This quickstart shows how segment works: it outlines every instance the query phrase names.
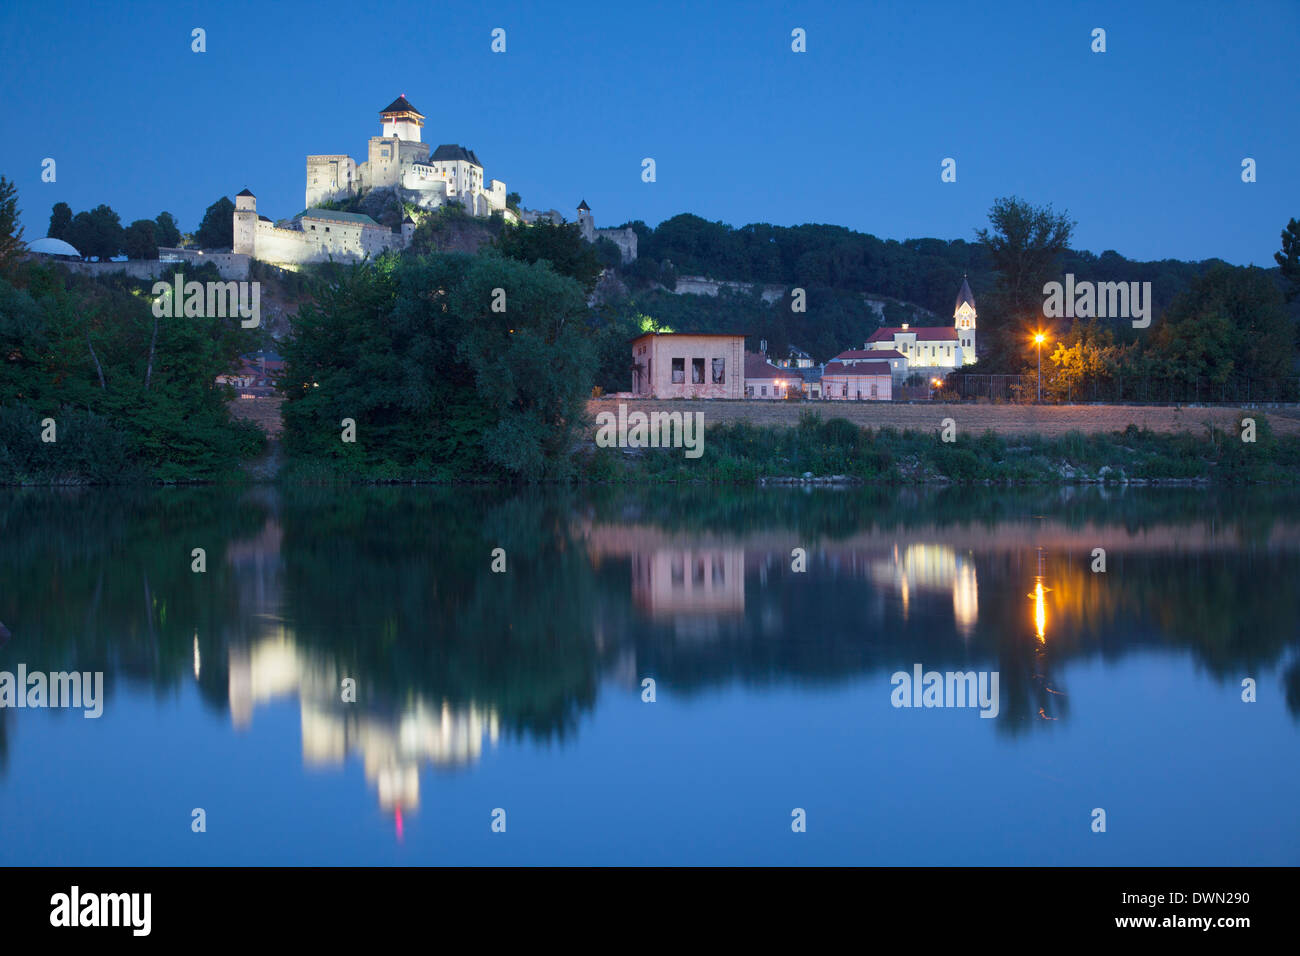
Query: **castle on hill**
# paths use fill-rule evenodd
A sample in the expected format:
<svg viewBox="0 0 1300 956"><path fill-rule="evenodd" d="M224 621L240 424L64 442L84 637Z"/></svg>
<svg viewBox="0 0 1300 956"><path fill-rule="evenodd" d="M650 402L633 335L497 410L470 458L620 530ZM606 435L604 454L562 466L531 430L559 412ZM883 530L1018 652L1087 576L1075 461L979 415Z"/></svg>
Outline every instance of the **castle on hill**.
<svg viewBox="0 0 1300 956"><path fill-rule="evenodd" d="M519 219L507 206L506 184L499 179L485 180L483 166L473 150L454 144L441 144L433 152L421 138L425 117L402 95L380 112L381 133L370 138L367 159L359 164L347 154L323 154L307 156L305 204L309 210L325 201L343 200L376 188L393 188L407 191L411 202L430 210L455 201L471 215L485 217L499 211L511 223Z"/></svg>
<svg viewBox="0 0 1300 956"><path fill-rule="evenodd" d="M442 144L432 151L421 139L425 117L402 95L380 112L381 133L369 139L368 158L359 164L346 154L308 155L304 210L290 220L277 223L258 213L255 195L247 188L236 195L232 252L283 266L326 261L354 261L389 250L407 249L415 233L416 222L408 215L398 227L388 228L367 214L317 208L323 203L337 203L376 189L392 189L401 202L430 211L454 202L476 218L499 214L510 224L565 221L555 210L543 213L508 208L505 182L495 179L485 181L483 167L473 150L454 144ZM578 230L587 243L607 239L617 244L624 264L637 258L637 235L631 228L597 230L585 199L578 207Z"/></svg>

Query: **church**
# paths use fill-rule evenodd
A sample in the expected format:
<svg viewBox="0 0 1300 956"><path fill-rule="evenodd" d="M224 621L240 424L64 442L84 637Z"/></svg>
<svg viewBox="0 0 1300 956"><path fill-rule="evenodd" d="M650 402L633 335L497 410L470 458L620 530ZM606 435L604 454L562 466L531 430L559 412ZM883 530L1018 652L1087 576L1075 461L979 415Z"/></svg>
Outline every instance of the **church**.
<svg viewBox="0 0 1300 956"><path fill-rule="evenodd" d="M954 308L954 324L950 326L917 326L881 327L870 337L861 352L853 353L872 359L888 360L896 375L905 378L912 374L943 375L960 366L972 364L976 361L976 311L974 298L967 280L964 276Z"/></svg>
<svg viewBox="0 0 1300 956"><path fill-rule="evenodd" d="M370 137L367 159L359 164L347 154L320 154L307 156L305 207L310 210L324 201L342 200L376 188L394 188L406 191L403 197L428 210L454 201L472 215L486 217L498 211L510 222L518 221L514 211L507 208L506 184L498 179L485 180L483 166L473 150L456 144L443 144L433 150L421 140L425 117L402 95L380 112L381 134Z"/></svg>

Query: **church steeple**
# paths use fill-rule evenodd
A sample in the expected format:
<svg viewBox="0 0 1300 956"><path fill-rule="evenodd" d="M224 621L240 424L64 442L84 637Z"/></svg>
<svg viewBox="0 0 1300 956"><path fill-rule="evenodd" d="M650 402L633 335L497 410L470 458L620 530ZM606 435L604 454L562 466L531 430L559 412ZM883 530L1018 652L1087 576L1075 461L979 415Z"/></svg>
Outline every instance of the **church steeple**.
<svg viewBox="0 0 1300 956"><path fill-rule="evenodd" d="M963 365L975 362L975 337L977 313L973 295L965 274L963 278L954 309L954 319L963 356Z"/></svg>

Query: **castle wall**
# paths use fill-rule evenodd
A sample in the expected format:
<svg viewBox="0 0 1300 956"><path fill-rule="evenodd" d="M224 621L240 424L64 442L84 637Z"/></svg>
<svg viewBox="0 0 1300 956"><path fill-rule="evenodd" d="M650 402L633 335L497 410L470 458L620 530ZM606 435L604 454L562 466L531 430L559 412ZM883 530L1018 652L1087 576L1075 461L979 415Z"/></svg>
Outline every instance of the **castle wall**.
<svg viewBox="0 0 1300 956"><path fill-rule="evenodd" d="M173 261L151 260L131 260L119 262L81 262L60 260L60 264L77 273L93 276L100 276L122 273L137 279L157 279L168 269L177 264ZM160 254L173 255L185 262L200 263L210 262L216 265L220 276L227 280L245 280L249 277L250 256L231 253L207 253L201 254L194 250L174 249L160 249Z"/></svg>
<svg viewBox="0 0 1300 956"><path fill-rule="evenodd" d="M373 257L390 248L402 248L405 244L404 238L383 227L371 227L357 224L303 218L302 230L277 228L271 224L259 221L256 233L255 257L262 261L277 263L305 263L329 261L353 261L368 255Z"/></svg>
<svg viewBox="0 0 1300 956"><path fill-rule="evenodd" d="M622 229L610 229L594 230L595 238L606 238L613 242L619 247L623 264L635 261L637 257L638 236L631 227Z"/></svg>
<svg viewBox="0 0 1300 956"><path fill-rule="evenodd" d="M306 208L311 208L324 201L344 198L353 194L360 182L357 164L346 154L324 154L307 157L307 184L305 200Z"/></svg>

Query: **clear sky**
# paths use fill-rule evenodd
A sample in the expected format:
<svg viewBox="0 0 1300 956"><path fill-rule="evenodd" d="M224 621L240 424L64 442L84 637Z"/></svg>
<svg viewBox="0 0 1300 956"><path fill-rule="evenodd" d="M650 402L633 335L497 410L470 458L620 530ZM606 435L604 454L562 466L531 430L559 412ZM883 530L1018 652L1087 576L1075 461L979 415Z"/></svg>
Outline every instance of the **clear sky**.
<svg viewBox="0 0 1300 956"><path fill-rule="evenodd" d="M995 197L1010 194L1067 209L1078 222L1075 246L1142 259L1217 257L1269 266L1288 218L1300 217L1299 2L933 3L564 3L199 2L70 4L5 0L0 5L0 172L18 184L28 239L45 235L51 205L62 200L78 211L106 201L128 222L169 209L189 232L215 198L251 188L265 216L284 218L303 208L306 154L343 152L362 160L382 108L402 92L427 116L424 139L466 145L531 208L557 208L569 216L584 197L601 227L639 218L653 225L683 211L734 224L831 222L887 238L971 238ZM940 182L941 161L957 159L957 183ZM1257 183L1240 180L1245 156L1257 160ZM791 30L806 30L807 53L791 52ZM506 53L491 52L491 30L506 29ZM206 53L191 52L193 27L206 29ZM40 181L45 157L57 161L57 182ZM1106 29L1106 53L1090 51L1095 27ZM645 156L656 159L657 182L640 179Z"/></svg>

